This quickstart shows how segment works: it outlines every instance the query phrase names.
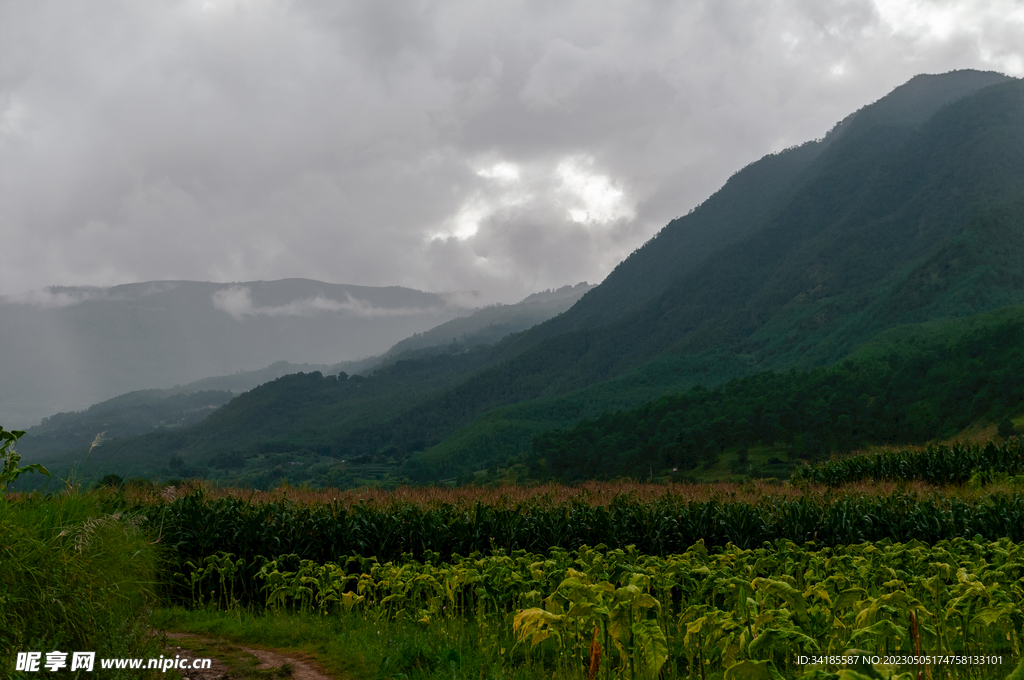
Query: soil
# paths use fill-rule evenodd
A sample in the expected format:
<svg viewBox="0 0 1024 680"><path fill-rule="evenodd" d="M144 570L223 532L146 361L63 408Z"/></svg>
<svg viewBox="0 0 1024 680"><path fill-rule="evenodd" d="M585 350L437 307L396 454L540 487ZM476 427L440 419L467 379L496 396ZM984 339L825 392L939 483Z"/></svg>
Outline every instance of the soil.
<svg viewBox="0 0 1024 680"><path fill-rule="evenodd" d="M168 643L164 651L165 656L181 655L190 658L211 658L211 668L200 670L177 670L183 680L244 680L280 678L289 678L293 680L337 680L305 655L289 652L250 648L225 641L190 634L166 632L161 634L166 636ZM251 658L241 669L238 662L245 654L254 657L258 664L253 664ZM174 646L171 641L180 641L181 646ZM223 659L233 659L235 663L225 663Z"/></svg>

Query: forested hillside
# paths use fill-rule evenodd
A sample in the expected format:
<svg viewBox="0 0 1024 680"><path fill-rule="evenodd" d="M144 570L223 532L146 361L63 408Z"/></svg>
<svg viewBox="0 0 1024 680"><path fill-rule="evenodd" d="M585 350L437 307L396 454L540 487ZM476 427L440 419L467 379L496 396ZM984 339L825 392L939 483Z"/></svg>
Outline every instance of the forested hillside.
<svg viewBox="0 0 1024 680"><path fill-rule="evenodd" d="M748 447L779 445L810 461L834 452L847 453L870 445L918 443L953 436L980 418L997 423L1020 411L1024 398L1024 308L1018 307L990 318L989 323L950 342L949 335L960 335L958 325L926 336L913 345L879 343L834 366L803 371L766 372L732 380L711 390L701 386L625 411L619 411L581 422L569 430L547 432L535 438L530 462L535 477L569 481L630 476L640 478L671 468L686 471L715 460L728 449L737 449L741 457Z"/></svg>
<svg viewBox="0 0 1024 680"><path fill-rule="evenodd" d="M866 380L899 408L909 424L923 400L901 390L923 378L905 365L855 363L856 373L803 370L837 364L884 330L905 324L966 317L1024 301L1024 83L998 74L966 71L919 77L845 119L823 139L767 157L741 170L718 192L690 214L671 223L564 314L490 347L449 346L442 355L398 362L357 381L316 374L282 379L252 391L194 428L110 444L111 459L137 460L155 468L177 455L199 472L227 464L288 472L333 469L332 460L358 461L388 476L404 464L404 474L425 482L529 452L533 438L544 431L703 385L708 390L729 379L756 374L798 402L799 381ZM788 430L802 448L847 447L842 434L801 423ZM988 358L961 366L951 354L948 371L989 380ZM628 473L631 463L618 461L605 473L603 465L579 464L585 475ZM912 428L915 437L938 434L955 423ZM800 368L798 381L763 372ZM691 425L682 415L672 441ZM891 436L880 431L863 434L865 440ZM993 361L1014 360L996 353Z"/></svg>

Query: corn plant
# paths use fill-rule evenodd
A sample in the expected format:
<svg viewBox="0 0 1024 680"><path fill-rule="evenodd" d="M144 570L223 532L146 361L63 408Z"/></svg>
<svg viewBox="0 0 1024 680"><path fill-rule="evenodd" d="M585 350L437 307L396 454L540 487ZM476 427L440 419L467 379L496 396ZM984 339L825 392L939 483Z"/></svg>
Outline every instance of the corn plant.
<svg viewBox="0 0 1024 680"><path fill-rule="evenodd" d="M32 464L20 467L21 456L15 451L14 447L18 439L26 433L18 430L8 431L0 426L0 490L3 494L3 499L7 499L10 485L14 483L22 474L38 472L49 477L50 473L42 464Z"/></svg>

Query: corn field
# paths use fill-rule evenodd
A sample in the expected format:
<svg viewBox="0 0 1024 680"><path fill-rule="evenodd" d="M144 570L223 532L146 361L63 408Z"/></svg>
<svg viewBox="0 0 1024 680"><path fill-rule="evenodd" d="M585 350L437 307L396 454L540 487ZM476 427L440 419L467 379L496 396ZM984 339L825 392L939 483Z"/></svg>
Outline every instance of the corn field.
<svg viewBox="0 0 1024 680"><path fill-rule="evenodd" d="M967 450L975 467L964 484L934 487L916 478L914 451L884 452L869 462L885 474L869 476L867 459L852 459L848 481L821 465L796 485L594 485L501 490L404 490L400 493L287 490L261 495L200 487L122 499L145 518L162 550L165 602L224 611L284 612L372 627L396 623L450 635L452 648L468 626L475 631L473 644L498 668L524 668L537 677L631 680L781 678L815 680L1007 678L1020 658L1024 619L1024 497L1015 484L986 485L1012 468L1021 446L1013 442L993 447L947 448L950 459ZM926 658L936 654L1000 660L994 664L955 664ZM842 656L874 657L868 665Z"/></svg>
<svg viewBox="0 0 1024 680"><path fill-rule="evenodd" d="M604 506L572 501L564 505L524 504L503 507L478 504L473 507L442 505L431 507L409 503L345 505L341 504L301 505L285 500L259 504L228 496L208 500L201 490L174 500L141 507L165 548L170 571L181 571L185 562L200 560L219 551L231 552L250 562L258 556L292 554L321 563L347 556L375 557L382 562L398 560L405 554L421 560L428 552L442 555L525 551L545 554L552 546L573 550L582 546L603 544L613 549L633 545L640 553L660 556L682 553L700 540L710 548L732 544L745 549L781 540L831 547L879 540L936 542L957 537L1024 541L1024 495L1002 492L969 497L895 489L890 495L870 495L856 492L769 496L761 500L733 501L726 497L692 501L669 493L647 502L621 497Z"/></svg>
<svg viewBox="0 0 1024 680"><path fill-rule="evenodd" d="M1024 439L1013 437L1000 444L989 442L983 445L975 444L932 445L919 450L897 449L881 449L865 454L803 467L796 470L791 479L794 484L809 483L837 486L865 480L906 482L921 481L937 485L964 484L974 479L984 483L1006 476L1024 476Z"/></svg>

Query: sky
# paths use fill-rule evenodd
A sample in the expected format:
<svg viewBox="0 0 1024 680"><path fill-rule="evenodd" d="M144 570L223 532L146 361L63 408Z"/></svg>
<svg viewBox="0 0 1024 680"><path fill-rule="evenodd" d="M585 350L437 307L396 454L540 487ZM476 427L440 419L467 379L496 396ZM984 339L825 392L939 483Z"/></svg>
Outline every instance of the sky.
<svg viewBox="0 0 1024 680"><path fill-rule="evenodd" d="M1024 76L1024 4L1017 0L923 1L915 0L510 0L496 3L477 0L1 0L0 13L0 295L17 296L51 285L104 286L151 280L247 281L302 277L338 283L478 294L481 302L513 302L535 291L584 281L597 282L671 220L696 207L740 168L768 153L823 136L836 122L918 74L973 68Z"/></svg>

